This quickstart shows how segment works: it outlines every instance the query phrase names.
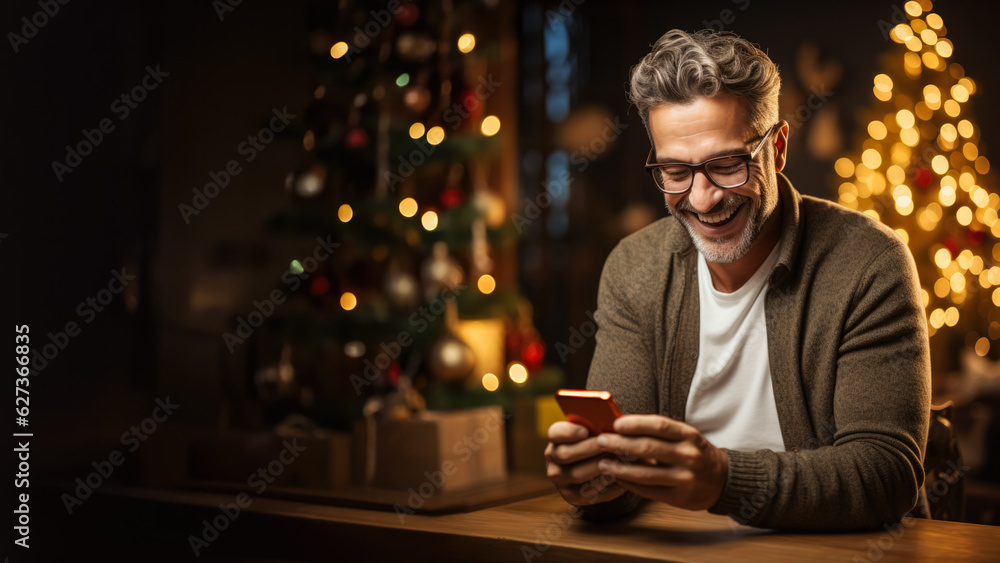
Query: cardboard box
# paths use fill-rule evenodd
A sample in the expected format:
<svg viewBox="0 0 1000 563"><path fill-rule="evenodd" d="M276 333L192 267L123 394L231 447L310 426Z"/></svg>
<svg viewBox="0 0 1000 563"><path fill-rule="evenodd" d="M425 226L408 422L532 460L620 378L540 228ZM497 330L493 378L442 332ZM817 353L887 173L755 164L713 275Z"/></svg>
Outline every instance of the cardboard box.
<svg viewBox="0 0 1000 563"><path fill-rule="evenodd" d="M502 481L507 478L505 419L502 409L498 406L456 411L426 411L411 419L377 421L375 432L374 467L365 467L369 452L367 446L370 433L364 420L355 425L355 483L406 492L409 488L449 492L492 482Z"/></svg>

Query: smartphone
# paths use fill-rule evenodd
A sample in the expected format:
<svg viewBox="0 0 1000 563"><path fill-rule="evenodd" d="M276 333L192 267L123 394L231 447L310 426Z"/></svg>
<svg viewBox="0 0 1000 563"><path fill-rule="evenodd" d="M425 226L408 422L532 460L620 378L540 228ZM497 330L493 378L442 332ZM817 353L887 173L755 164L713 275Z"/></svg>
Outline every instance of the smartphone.
<svg viewBox="0 0 1000 563"><path fill-rule="evenodd" d="M559 389L556 394L556 400L569 422L585 426L593 436L603 432L614 432L613 423L615 419L622 416L622 414L608 391L593 391L569 389Z"/></svg>

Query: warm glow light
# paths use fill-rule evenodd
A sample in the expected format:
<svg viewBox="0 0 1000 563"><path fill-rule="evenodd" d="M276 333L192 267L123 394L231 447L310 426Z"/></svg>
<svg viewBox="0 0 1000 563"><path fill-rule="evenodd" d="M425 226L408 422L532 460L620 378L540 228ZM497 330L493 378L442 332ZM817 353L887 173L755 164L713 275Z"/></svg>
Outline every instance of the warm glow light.
<svg viewBox="0 0 1000 563"><path fill-rule="evenodd" d="M467 33L460 36L457 43L458 49L463 53L467 53L471 52L474 48L476 44L475 36L470 33Z"/></svg>
<svg viewBox="0 0 1000 563"><path fill-rule="evenodd" d="M982 337L978 339L978 340L975 346L975 350L978 356L982 357L986 356L989 351L990 347L990 342L988 338Z"/></svg>
<svg viewBox="0 0 1000 563"><path fill-rule="evenodd" d="M837 160L834 165L835 170L838 175L844 178L850 178L854 173L855 167L853 161L845 157L842 157Z"/></svg>
<svg viewBox="0 0 1000 563"><path fill-rule="evenodd" d="M946 326L952 327L956 325L960 317L958 309L955 307L949 307L945 312L945 316L944 321Z"/></svg>
<svg viewBox="0 0 1000 563"><path fill-rule="evenodd" d="M357 303L357 298L352 292L346 292L341 295L340 300L340 304L342 308L346 311L352 310L356 307Z"/></svg>
<svg viewBox="0 0 1000 563"><path fill-rule="evenodd" d="M999 307L1000 307L1000 288L999 288L995 290L994 291L992 295L992 300L993 304Z"/></svg>
<svg viewBox="0 0 1000 563"><path fill-rule="evenodd" d="M939 14L933 13L927 13L925 19L928 25L929 26L934 29L941 29L943 26L943 20Z"/></svg>
<svg viewBox="0 0 1000 563"><path fill-rule="evenodd" d="M485 389L492 392L497 390L499 387L499 379L492 373L485 373L482 378L482 384Z"/></svg>
<svg viewBox="0 0 1000 563"><path fill-rule="evenodd" d="M954 204L956 200L956 193L953 187L945 185L941 187L939 194L939 200L943 206L950 206Z"/></svg>
<svg viewBox="0 0 1000 563"><path fill-rule="evenodd" d="M931 166L933 171L938 174L944 174L948 169L949 164L947 158L942 155L936 155L931 162Z"/></svg>
<svg viewBox="0 0 1000 563"><path fill-rule="evenodd" d="M898 43L902 43L914 35L909 25L904 23L900 23L893 28L890 35L893 40Z"/></svg>
<svg viewBox="0 0 1000 563"><path fill-rule="evenodd" d="M958 132L956 127L950 123L946 123L940 127L940 134L946 141L952 142L956 140L958 135Z"/></svg>
<svg viewBox="0 0 1000 563"><path fill-rule="evenodd" d="M439 126L434 126L427 131L426 138L428 143L432 145L437 145L441 143L445 137L445 133L443 128Z"/></svg>
<svg viewBox="0 0 1000 563"><path fill-rule="evenodd" d="M419 122L414 122L410 127L408 132L411 139L418 139L423 136L425 130L425 126Z"/></svg>
<svg viewBox="0 0 1000 563"><path fill-rule="evenodd" d="M956 117L960 114L961 110L961 106L957 101L953 99L949 99L944 102L943 107L946 114L950 117Z"/></svg>
<svg viewBox="0 0 1000 563"><path fill-rule="evenodd" d="M906 109L902 109L897 112L896 116L896 120L900 127L905 128L910 128L914 126L915 122L913 113Z"/></svg>
<svg viewBox="0 0 1000 563"><path fill-rule="evenodd" d="M522 363L518 362L512 362L509 366L508 373L511 380L519 384L524 383L528 378L528 371Z"/></svg>
<svg viewBox="0 0 1000 563"><path fill-rule="evenodd" d="M970 208L966 206L961 206L956 212L956 218L959 223L964 226L968 226L971 222L973 217L973 213Z"/></svg>
<svg viewBox="0 0 1000 563"><path fill-rule="evenodd" d="M940 278L935 281L934 287L934 292L937 297L942 298L946 297L950 293L951 289L951 284L947 278Z"/></svg>
<svg viewBox="0 0 1000 563"><path fill-rule="evenodd" d="M496 284L495 280L491 275L487 274L483 274L477 281L477 286L481 293L485 294L489 294L493 292L496 288Z"/></svg>
<svg viewBox="0 0 1000 563"><path fill-rule="evenodd" d="M867 167L873 170L880 167L882 160L880 153L875 149L866 149L862 155L862 161L865 165Z"/></svg>
<svg viewBox="0 0 1000 563"><path fill-rule="evenodd" d="M485 136L494 136L500 129L501 122L497 116L490 115L483 119L481 126L481 131Z"/></svg>
<svg viewBox="0 0 1000 563"><path fill-rule="evenodd" d="M883 123L879 120L875 120L870 122L868 126L868 132L871 137L877 140L881 140L885 138L887 134L887 129Z"/></svg>
<svg viewBox="0 0 1000 563"><path fill-rule="evenodd" d="M925 29L919 33L922 41L926 44L931 46L936 44L938 40L938 35L933 30L929 29Z"/></svg>
<svg viewBox="0 0 1000 563"><path fill-rule="evenodd" d="M338 218L341 222L346 223L350 221L353 217L353 210L349 204L342 204L338 209Z"/></svg>
<svg viewBox="0 0 1000 563"><path fill-rule="evenodd" d="M438 225L438 217L435 211L427 211L422 215L421 219L421 223L424 229L428 231L433 231Z"/></svg>
<svg viewBox="0 0 1000 563"><path fill-rule="evenodd" d="M895 207L897 211L900 215L907 216L911 214L914 208L913 202L909 196L904 196L895 200Z"/></svg>
<svg viewBox="0 0 1000 563"><path fill-rule="evenodd" d="M331 58L338 59L342 57L348 52L349 48L348 43L341 41L336 43L331 47L330 52Z"/></svg>
<svg viewBox="0 0 1000 563"><path fill-rule="evenodd" d="M939 269L943 269L947 267L951 262L951 254L947 248L941 248L935 253L934 260Z"/></svg>
<svg viewBox="0 0 1000 563"><path fill-rule="evenodd" d="M402 200L401 200L398 207L401 214L405 217L413 217L417 213L418 209L418 205L415 199L411 197L408 197Z"/></svg>
<svg viewBox="0 0 1000 563"><path fill-rule="evenodd" d="M915 147L919 142L920 136L918 131L914 128L910 127L911 128L905 128L900 131L900 138L903 143L907 146L911 147Z"/></svg>
<svg viewBox="0 0 1000 563"><path fill-rule="evenodd" d="M954 273L950 278L950 287L955 293L959 293L965 290L966 281L965 276L961 273Z"/></svg>
<svg viewBox="0 0 1000 563"><path fill-rule="evenodd" d="M953 46L949 40L945 39L941 39L936 43L935 48L937 54L944 58L950 57L953 53Z"/></svg>
<svg viewBox="0 0 1000 563"><path fill-rule="evenodd" d="M915 18L921 15L923 11L920 3L914 0L912 0L905 3L904 9L908 15Z"/></svg>
<svg viewBox="0 0 1000 563"><path fill-rule="evenodd" d="M963 103L969 100L969 94L968 90L964 86L960 84L955 84L951 89L951 96L957 101Z"/></svg>
<svg viewBox="0 0 1000 563"><path fill-rule="evenodd" d="M901 228L896 228L898 229L895 229L896 234L901 238L904 243L908 244L909 240L909 236L907 231L905 229Z"/></svg>

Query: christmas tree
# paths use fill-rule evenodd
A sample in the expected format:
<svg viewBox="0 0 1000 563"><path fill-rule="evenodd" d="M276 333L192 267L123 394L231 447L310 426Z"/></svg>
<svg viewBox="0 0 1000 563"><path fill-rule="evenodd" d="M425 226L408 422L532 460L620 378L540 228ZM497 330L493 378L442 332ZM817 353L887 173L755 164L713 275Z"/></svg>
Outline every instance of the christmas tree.
<svg viewBox="0 0 1000 563"><path fill-rule="evenodd" d="M936 384L942 372L953 370L960 350L967 347L980 356L996 356L998 346L991 344L1000 337L1000 223L1000 198L993 189L988 158L981 153L980 132L969 101L976 91L976 83L957 62L942 17L933 11L929 0L907 2L903 7L908 20L884 30L897 46L884 60L882 73L874 77L873 92L877 101L863 116L867 132L857 154L837 160L834 168L839 177L838 202L876 218L894 229L909 246L917 264L929 323Z"/></svg>
<svg viewBox="0 0 1000 563"><path fill-rule="evenodd" d="M297 295L299 305L271 318L270 329L282 343L311 343L328 351L310 383L335 403L333 409L360 411L364 399L390 394L407 404L394 406L420 409L425 395L431 407L444 408L499 402L512 390L523 390L539 380L545 348L532 325L531 307L516 291L513 248L517 235L506 208L515 185L502 186L500 167L515 156L504 152L502 138L517 119L504 104L503 79L499 64L502 29L497 1L478 0L438 2L349 0L313 3L307 15L316 82L303 120L301 161L289 174L285 185L294 209L276 214L270 225L274 232L329 238L340 244L330 259L307 268L306 259L292 261L288 273L305 278Z"/></svg>

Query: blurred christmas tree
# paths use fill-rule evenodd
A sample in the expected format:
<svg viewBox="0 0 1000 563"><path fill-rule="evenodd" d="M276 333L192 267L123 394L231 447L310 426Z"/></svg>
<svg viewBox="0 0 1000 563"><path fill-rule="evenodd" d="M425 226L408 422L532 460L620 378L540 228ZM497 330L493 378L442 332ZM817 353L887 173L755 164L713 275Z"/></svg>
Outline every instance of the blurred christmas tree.
<svg viewBox="0 0 1000 563"><path fill-rule="evenodd" d="M936 386L942 373L955 370L959 350L964 348L982 356L996 356L997 346L991 344L1000 338L1000 222L997 217L1000 201L992 186L989 160L981 154L980 133L970 102L977 85L953 59L953 43L945 37L947 30L941 16L933 12L930 0L906 2L904 9L909 21L885 29L897 48L884 59L884 73L875 76L873 91L878 101L864 116L868 131L858 155L836 161L835 170L842 179L838 191L840 204L866 213L892 227L910 247L918 267L930 329Z"/></svg>
<svg viewBox="0 0 1000 563"><path fill-rule="evenodd" d="M404 388L421 390L436 407L497 402L496 389L515 388L540 371L545 349L532 325L530 305L516 292L513 252L517 234L506 208L515 186L502 186L500 166L517 155L503 152L503 126L517 122L514 115L490 109L515 106L500 102L516 93L503 91L499 64L501 35L515 33L501 25L496 0L444 1L440 2L345 0L313 3L306 16L316 73L315 88L300 131L304 151L300 163L289 173L285 187L295 207L272 218L273 231L327 236L341 244L330 259L318 264L315 272L303 272L305 260L292 263L291 272L309 276L299 293L310 305L272 319L271 328L283 340L318 343L330 351L319 369L326 395L356 406L366 397Z"/></svg>

